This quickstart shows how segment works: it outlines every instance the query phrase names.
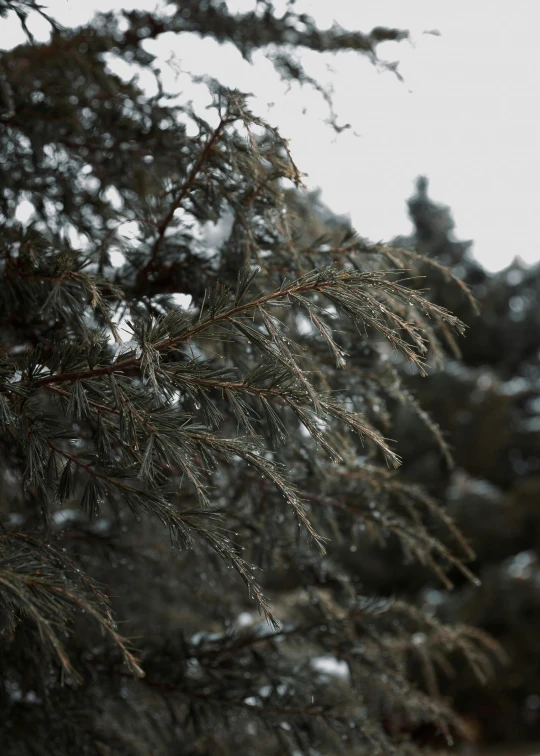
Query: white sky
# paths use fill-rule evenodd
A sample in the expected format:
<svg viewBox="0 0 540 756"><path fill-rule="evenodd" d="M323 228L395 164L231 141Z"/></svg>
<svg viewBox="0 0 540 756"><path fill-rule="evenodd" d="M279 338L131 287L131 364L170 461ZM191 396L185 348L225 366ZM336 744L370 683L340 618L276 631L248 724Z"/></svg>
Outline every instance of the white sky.
<svg viewBox="0 0 540 756"><path fill-rule="evenodd" d="M322 186L324 200L337 213L349 213L359 233L375 241L411 231L405 204L418 174L429 176L431 197L452 207L459 239L475 239L474 254L491 271L508 265L517 255L529 264L540 260L540 236L536 226L540 201L540 161L538 31L540 24L540 3L535 0L452 0L330 0L297 0L296 10L309 12L325 28L335 20L344 27L368 31L377 24L410 29L413 41L380 45L380 57L398 61L404 84L389 72L378 73L367 60L351 53L330 57L307 55L303 58L308 72L333 85L338 123L350 122L358 136L347 130L338 136L322 121L329 113L319 94L294 87L287 93L265 57L257 55L251 68L232 46L221 47L209 39L201 40L193 35L165 35L146 44L151 51L166 57L172 50L185 71L213 74L227 84L258 95L252 107L289 138L292 152L310 187ZM41 0L57 19L69 26L85 22L95 10L154 7L151 0ZM15 19L0 22L0 47L11 47L25 40ZM164 63L167 86L172 90L199 97L184 75L177 79ZM240 10L252 7L252 0L230 0L229 7ZM38 38L46 38L42 25L32 24ZM441 36L422 33L437 29Z"/></svg>

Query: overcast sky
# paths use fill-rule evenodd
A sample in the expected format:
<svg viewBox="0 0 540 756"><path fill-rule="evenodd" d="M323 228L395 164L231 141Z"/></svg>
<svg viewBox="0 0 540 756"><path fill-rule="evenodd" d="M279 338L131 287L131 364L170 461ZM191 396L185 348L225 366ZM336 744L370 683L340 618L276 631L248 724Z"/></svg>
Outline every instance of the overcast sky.
<svg viewBox="0 0 540 756"><path fill-rule="evenodd" d="M351 123L353 128L337 136L324 122L329 110L317 93L293 87L288 94L263 55L257 55L251 68L232 46L221 47L211 40L201 40L192 35L166 35L144 44L165 59L172 50L185 71L214 74L227 84L259 95L252 107L290 138L292 152L310 187L322 186L324 200L338 213L349 213L359 233L376 241L410 231L405 202L411 193L416 175L429 176L431 197L452 207L458 237L475 239L474 254L491 271L508 265L517 255L528 263L540 262L540 237L536 228L540 199L540 161L538 31L540 20L540 4L531 0L498 1L494 0L407 0L297 0L296 10L309 12L325 28L335 21L345 27L367 31L378 24L410 29L411 41L380 45L380 57L398 62L404 83L391 73L377 71L368 61L350 53L326 58L312 54L304 57L307 70L334 87L334 100L339 123ZM60 21L68 25L85 22L95 10L155 7L153 0L41 0ZM25 40L16 20L0 21L0 47L10 47ZM163 64L169 89L198 97L185 76L177 77ZM240 10L251 8L253 0L229 0L229 7ZM45 39L45 29L34 23L36 34Z"/></svg>

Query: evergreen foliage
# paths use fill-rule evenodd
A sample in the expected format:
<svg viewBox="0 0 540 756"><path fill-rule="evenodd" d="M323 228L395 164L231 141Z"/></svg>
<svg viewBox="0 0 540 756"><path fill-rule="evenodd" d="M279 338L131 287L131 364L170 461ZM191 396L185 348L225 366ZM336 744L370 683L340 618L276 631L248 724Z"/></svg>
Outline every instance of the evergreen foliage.
<svg viewBox="0 0 540 756"><path fill-rule="evenodd" d="M447 463L452 462L444 436L403 385L406 369L423 375L427 362L442 362L464 328L462 321L428 297L413 276L422 261L417 253L366 243L342 218L321 235L313 234L299 172L280 133L250 111L248 96L207 80L215 102L210 115L171 101L161 90L153 97L109 71L108 55L158 73L142 41L167 31L199 33L234 43L245 56L269 44L281 74L314 84L294 58L295 46L322 52L349 49L375 57L376 43L405 36L398 30L375 29L367 35L335 28L323 32L291 6L281 17L267 1L245 16L231 14L225 3L183 2L163 12L102 15L84 29L53 29L50 44L28 43L2 55L0 317L1 568L2 674L0 740L5 754L97 754L362 753L414 754L467 735L466 727L438 690L438 678L462 657L484 682L499 650L484 632L460 624L444 625L431 613L389 591L376 593L364 553L354 568L342 557L369 539L399 546L402 560L419 562L449 588L456 576L475 581L467 566L473 552L441 504L393 471L401 459L389 439L393 404L405 403L434 436ZM18 13L42 12L33 0L8 0L2 10ZM29 222L16 222L22 202L33 209ZM217 244L210 231L216 224L224 233Z"/></svg>
<svg viewBox="0 0 540 756"><path fill-rule="evenodd" d="M434 443L413 414L402 407L394 413L394 433L403 452L403 474L448 506L447 510L476 551L473 569L483 584L473 591L465 582L450 594L439 593L421 574L408 572L405 579L410 590L417 591L419 601L436 607L438 619L470 623L487 631L500 642L511 660L488 686L480 687L466 675L459 675L446 688L473 726L479 740L510 744L506 747L514 753L518 743L529 740L537 744L540 737L540 720L538 708L538 618L540 610L539 577L539 526L540 460L539 431L540 323L538 303L540 296L540 266L525 266L517 257L507 269L491 275L470 256L470 243L455 238L450 210L429 198L425 179L408 205L415 230L413 237L395 239L394 245L417 250L435 262L447 266L468 285L479 303L479 315L474 316L456 288L448 287L442 278L431 277L433 297L469 322L467 338L459 341L461 357L448 360L425 382L409 376L406 387L443 427L455 456L456 468L448 471ZM377 572L377 586L382 592L395 585L395 576L388 572L388 559Z"/></svg>

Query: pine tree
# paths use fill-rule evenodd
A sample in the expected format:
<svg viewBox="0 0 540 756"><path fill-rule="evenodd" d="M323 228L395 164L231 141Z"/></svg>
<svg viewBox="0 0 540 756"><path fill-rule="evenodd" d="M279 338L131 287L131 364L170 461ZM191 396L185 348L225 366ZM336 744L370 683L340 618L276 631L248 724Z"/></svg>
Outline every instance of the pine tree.
<svg viewBox="0 0 540 756"><path fill-rule="evenodd" d="M409 586L416 585L420 601L435 604L439 620L466 622L486 630L501 643L510 660L488 687L477 686L467 675L458 675L445 689L476 729L480 740L508 744L512 753L522 741L540 739L537 662L539 649L536 627L540 610L539 581L538 497L540 492L540 468L538 378L540 371L539 265L526 266L518 259L499 273L488 274L469 253L471 244L455 238L450 210L428 196L427 182L423 179L408 205L415 230L412 237L395 239L393 244L420 251L434 262L447 265L474 292L480 311L474 316L457 289L431 278L433 297L469 322L467 338L459 341L460 359L450 359L426 382L411 376L405 381L408 389L441 426L454 452L456 469L447 471L435 445L413 413L400 410L394 417L394 434L404 452L402 473L442 502L477 553L472 567L483 583L475 591L465 582L450 594L440 593L419 574L408 574ZM379 583L384 591L394 582L394 576L386 572Z"/></svg>
<svg viewBox="0 0 540 756"><path fill-rule="evenodd" d="M437 440L447 462L451 456L442 433L402 386L407 369L425 374L427 362L442 361L464 324L419 288L414 269L427 264L417 253L366 242L344 218L319 223L287 144L277 130L251 111L248 96L207 79L214 105L211 115L171 101L160 88L154 97L109 71L108 55L157 73L142 41L167 32L191 32L234 43L245 57L267 46L281 75L317 86L295 58L294 50L355 50L376 60L377 42L405 37L403 31L378 28L367 34L339 29L320 31L308 16L295 14L293 3L280 16L269 2L259 2L252 14L234 15L222 1L169 4L167 12L107 14L81 29L53 28L49 44L29 43L2 54L0 315L1 601L3 687L0 693L2 754L93 754L366 753L412 754L467 736L465 725L438 691L438 675L462 656L482 681L490 674L498 647L472 626L445 625L392 589L377 594L367 540L400 545L401 560L417 560L448 588L457 574L476 581L466 565L473 552L440 504L395 472L401 458L387 438L394 402L410 405ZM34 0L4 0L0 11L17 13L23 26L28 13L45 13ZM31 217L17 222L23 202Z"/></svg>

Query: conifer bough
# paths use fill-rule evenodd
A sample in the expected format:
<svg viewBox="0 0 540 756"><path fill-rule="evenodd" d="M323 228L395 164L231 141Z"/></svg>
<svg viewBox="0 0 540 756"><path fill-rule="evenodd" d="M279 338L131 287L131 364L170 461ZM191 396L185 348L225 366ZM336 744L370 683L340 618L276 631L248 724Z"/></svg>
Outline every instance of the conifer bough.
<svg viewBox="0 0 540 756"><path fill-rule="evenodd" d="M88 27L66 31L53 22L49 44L29 43L2 53L0 303L0 452L2 461L0 559L1 656L4 680L0 734L7 754L144 754L256 752L261 753L416 753L424 750L415 734L427 726L434 748L467 732L438 689L436 665L447 670L452 656L462 654L482 681L488 677L498 648L472 627L447 627L414 603L378 595L370 564L373 542L400 541L405 559L418 559L449 587L457 574L474 580L466 565L473 552L440 505L391 470L400 463L395 444L386 438L394 403L407 402L434 434L448 463L451 455L442 433L400 383L406 363L423 373L429 360L441 360L465 326L418 287L414 252L366 244L344 220L303 223L301 208L310 206L285 140L278 131L250 112L247 96L206 79L217 113L212 125L189 105L175 105L159 83L155 97L113 74L107 64L114 57L160 76L157 63L142 42L166 32L196 34L234 43L246 58L270 44L280 74L317 85L294 58L295 46L320 51L356 50L373 56L378 41L403 38L402 31L376 29L368 35L334 28L322 32L291 3L281 16L268 1L243 16L231 13L224 2L172 3L166 12L99 15ZM25 29L29 14L47 12L32 0L0 4L0 13L16 13ZM321 672L321 657L341 666L338 679ZM32 208L27 223L15 220L22 201ZM209 233L214 223L224 231L216 244ZM189 308L178 306L178 294L190 297Z"/></svg>

